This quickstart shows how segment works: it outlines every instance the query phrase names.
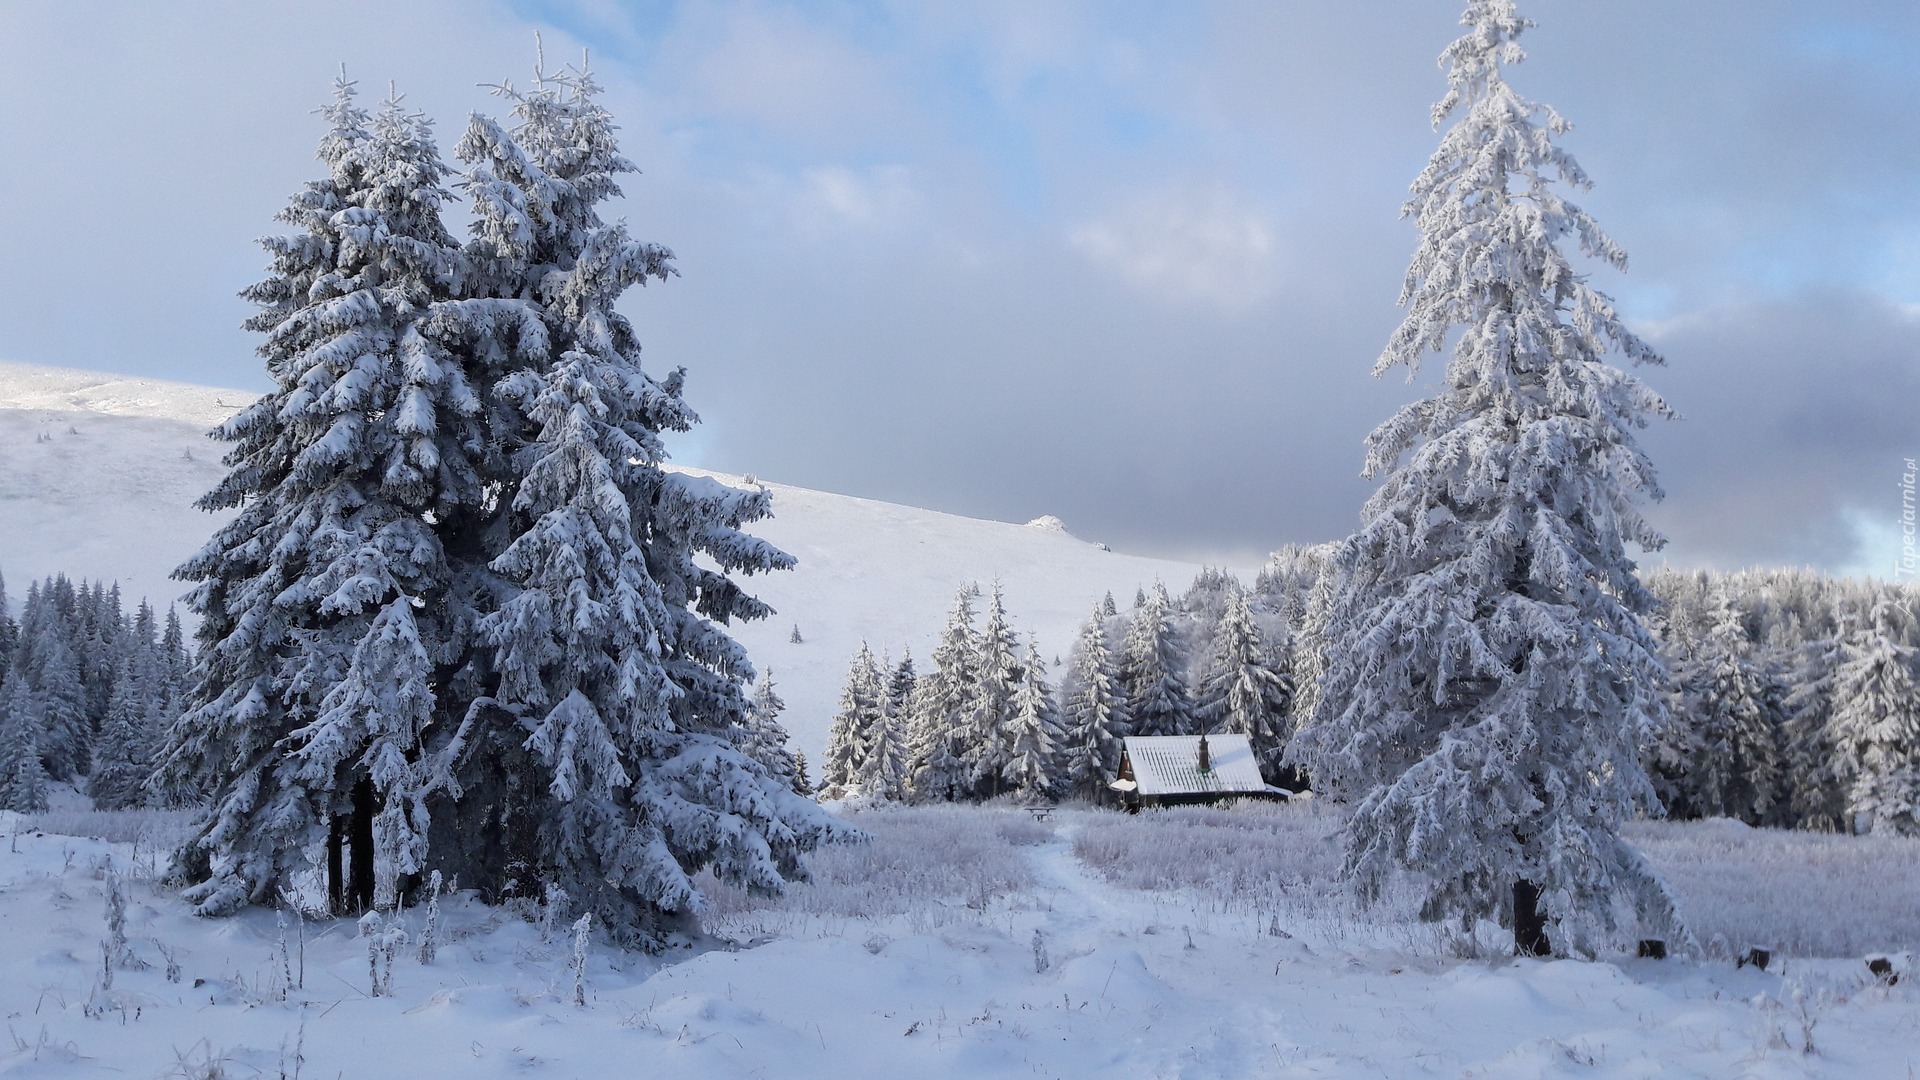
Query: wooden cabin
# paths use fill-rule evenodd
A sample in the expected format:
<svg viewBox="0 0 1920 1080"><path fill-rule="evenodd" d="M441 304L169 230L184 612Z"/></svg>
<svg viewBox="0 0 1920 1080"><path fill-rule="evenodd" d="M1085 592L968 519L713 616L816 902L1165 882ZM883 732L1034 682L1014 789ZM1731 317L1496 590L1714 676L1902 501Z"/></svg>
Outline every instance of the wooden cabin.
<svg viewBox="0 0 1920 1080"><path fill-rule="evenodd" d="M1109 786L1129 810L1149 806L1207 804L1241 798L1288 799L1290 792L1264 782L1247 735L1217 734L1192 736L1125 737L1118 777Z"/></svg>

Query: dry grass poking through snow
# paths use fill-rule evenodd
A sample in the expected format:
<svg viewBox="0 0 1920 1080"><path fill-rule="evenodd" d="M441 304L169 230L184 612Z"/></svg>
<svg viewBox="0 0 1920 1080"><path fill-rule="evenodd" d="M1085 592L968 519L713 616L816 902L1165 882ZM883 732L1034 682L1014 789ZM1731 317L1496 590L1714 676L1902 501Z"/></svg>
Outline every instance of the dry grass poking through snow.
<svg viewBox="0 0 1920 1080"><path fill-rule="evenodd" d="M1853 836L1752 828L1728 819L1708 821L1634 823L1627 832L1678 893L1682 914L1710 953L1759 945L1790 956L1855 957L1874 952L1920 951L1920 839L1885 836Z"/></svg>

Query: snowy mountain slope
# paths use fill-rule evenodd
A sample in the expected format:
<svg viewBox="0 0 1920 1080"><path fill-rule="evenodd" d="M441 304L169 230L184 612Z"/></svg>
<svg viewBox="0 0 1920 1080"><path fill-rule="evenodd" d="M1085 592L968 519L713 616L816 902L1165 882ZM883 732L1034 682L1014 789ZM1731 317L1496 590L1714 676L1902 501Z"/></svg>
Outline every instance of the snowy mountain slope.
<svg viewBox="0 0 1920 1080"><path fill-rule="evenodd" d="M878 652L909 648L923 666L960 582L1000 580L1017 630L1037 636L1044 657L1064 656L1078 622L1107 590L1126 605L1137 587L1160 580L1177 593L1192 581L1197 565L1116 554L1072 537L1052 518L1027 526L982 520L771 483L776 516L754 530L799 558L798 569L745 582L780 613L770 621L733 628L789 706L784 719L797 746L818 762L847 664L863 639ZM252 393L0 361L0 569L16 592L49 573L118 579L132 598L144 595L162 604L184 590L166 575L201 544L220 520L191 506L222 474L219 446L204 433L254 397ZM741 477L690 470L738 484ZM788 641L796 624L804 641Z"/></svg>
<svg viewBox="0 0 1920 1080"><path fill-rule="evenodd" d="M0 566L17 601L29 582L59 571L75 577L118 579L130 599L145 595L162 608L186 588L168 577L172 569L202 544L219 520L191 505L221 477L220 448L205 433L256 394L98 373L0 362Z"/></svg>

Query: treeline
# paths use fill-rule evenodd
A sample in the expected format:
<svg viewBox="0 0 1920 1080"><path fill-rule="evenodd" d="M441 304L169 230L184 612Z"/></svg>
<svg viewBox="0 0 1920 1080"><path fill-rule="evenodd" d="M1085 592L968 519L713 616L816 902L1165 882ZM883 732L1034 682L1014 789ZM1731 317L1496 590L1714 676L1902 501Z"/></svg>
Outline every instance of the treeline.
<svg viewBox="0 0 1920 1080"><path fill-rule="evenodd" d="M1131 611L1121 612L1110 594L1094 607L1054 683L1035 643L1015 632L997 585L988 597L984 626L974 627L978 586L962 587L924 675L916 672L911 656L879 662L864 643L852 663L830 734L819 790L831 798L857 794L871 800L976 801L1011 793L1023 798L1103 797L1119 766L1121 739L1128 735L1174 735L1225 732L1248 734L1268 782L1287 784L1295 779L1282 762L1292 698L1290 591L1250 592L1224 572L1207 570L1177 602L1159 584L1136 595Z"/></svg>
<svg viewBox="0 0 1920 1080"><path fill-rule="evenodd" d="M1654 628L1669 669L1669 716L1646 739L1643 763L1671 817L1726 816L1759 825L1850 831L1880 827L1907 834L1920 833L1920 626L1915 619L1920 593L1897 584L1831 578L1806 570L1750 570L1728 574L1661 571L1648 576L1647 583L1666 605Z"/></svg>
<svg viewBox="0 0 1920 1080"><path fill-rule="evenodd" d="M129 615L117 583L74 581L58 574L30 586L16 622L0 579L0 809L32 813L47 809L49 781L72 782L85 790L100 808L119 809L164 802L164 796L147 785L158 739L181 711L190 660L179 619L171 608L163 620L144 598Z"/></svg>
<svg viewBox="0 0 1920 1080"><path fill-rule="evenodd" d="M1012 626L997 587L987 598L984 626L975 628L978 587L962 588L925 674L904 650L896 663L863 646L852 663L833 723L818 790L827 795L903 801L982 800L1001 795L1101 798L1117 771L1124 736L1231 732L1248 734L1267 782L1296 788L1308 781L1285 758L1298 718L1307 715L1322 662L1311 613L1327 552L1325 547L1289 547L1276 552L1249 588L1222 570L1206 569L1178 600L1158 585L1137 594L1129 611L1105 597L1083 625L1058 677ZM1834 831L1920 831L1920 629L1913 616L1914 592L1895 584L1828 577L1808 569L1726 572L1658 570L1645 579L1665 605L1652 627L1668 672L1664 713L1647 718L1642 760L1669 818L1731 817L1754 825Z"/></svg>

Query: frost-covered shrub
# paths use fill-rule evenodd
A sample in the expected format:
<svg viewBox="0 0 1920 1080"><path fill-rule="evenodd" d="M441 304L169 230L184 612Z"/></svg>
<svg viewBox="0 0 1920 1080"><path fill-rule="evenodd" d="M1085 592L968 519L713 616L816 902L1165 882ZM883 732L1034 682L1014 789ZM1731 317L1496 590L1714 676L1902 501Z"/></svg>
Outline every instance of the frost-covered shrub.
<svg viewBox="0 0 1920 1080"><path fill-rule="evenodd" d="M1090 813L1082 820L1074 842L1074 854L1113 885L1142 890L1193 888L1229 897L1280 887L1290 888L1337 879L1341 856L1337 834L1342 819L1336 814L1302 805L1247 803L1225 807L1190 806L1148 810L1136 815Z"/></svg>
<svg viewBox="0 0 1920 1080"><path fill-rule="evenodd" d="M703 877L699 887L710 903L706 924L720 931L765 922L757 916L776 914L868 919L907 915L923 926L939 925L997 902L1014 902L1033 891L1034 879L1019 846L1034 843L1032 830L1049 828L1019 811L944 804L915 807L891 807L857 813L852 821L872 837L867 843L821 847L806 859L813 880L790 884L781 896L761 896Z"/></svg>
<svg viewBox="0 0 1920 1080"><path fill-rule="evenodd" d="M38 831L59 835L93 838L114 843L137 843L143 850L152 848L165 852L173 849L191 835L193 826L193 811L147 809L113 810L70 809L22 816L19 827L22 832Z"/></svg>
<svg viewBox="0 0 1920 1080"><path fill-rule="evenodd" d="M1755 944L1789 956L1856 957L1870 952L1920 949L1920 839L1884 835L1854 836L1752 828L1726 818L1689 822L1637 822L1625 831L1678 895L1681 916L1702 942L1723 938L1736 950Z"/></svg>

